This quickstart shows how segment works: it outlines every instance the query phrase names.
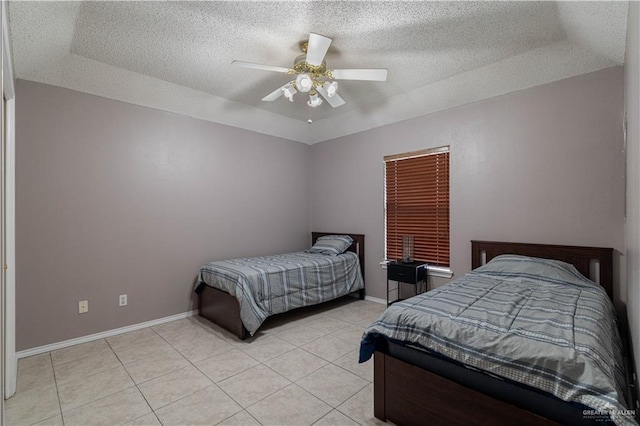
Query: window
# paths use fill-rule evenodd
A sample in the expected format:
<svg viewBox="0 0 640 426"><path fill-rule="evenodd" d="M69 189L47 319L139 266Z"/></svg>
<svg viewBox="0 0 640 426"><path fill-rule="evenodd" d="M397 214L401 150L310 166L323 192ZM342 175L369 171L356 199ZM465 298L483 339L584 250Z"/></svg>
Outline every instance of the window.
<svg viewBox="0 0 640 426"><path fill-rule="evenodd" d="M449 267L449 147L432 149L385 157L385 211L386 259L402 259L402 236L414 236L414 259L427 262L431 265Z"/></svg>

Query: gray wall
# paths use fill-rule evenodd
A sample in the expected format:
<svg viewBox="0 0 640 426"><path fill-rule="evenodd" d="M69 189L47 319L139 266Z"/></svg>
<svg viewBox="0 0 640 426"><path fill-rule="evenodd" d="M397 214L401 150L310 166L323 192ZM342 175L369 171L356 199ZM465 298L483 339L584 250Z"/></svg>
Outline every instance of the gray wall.
<svg viewBox="0 0 640 426"><path fill-rule="evenodd" d="M16 85L17 205L17 351L193 310L192 286L199 267L206 261L231 257L279 253L303 249L310 243L309 190L308 181L309 149L307 145L50 86L19 80ZM79 316L76 302L89 299L89 312ZM118 307L118 294L128 294L128 307Z"/></svg>
<svg viewBox="0 0 640 426"><path fill-rule="evenodd" d="M442 145L451 145L451 247L453 272L459 276L470 269L469 239L487 239L614 247L621 254L624 250L623 217L624 205L622 141L623 69L618 67L545 85L315 145L303 144L22 80L17 82L17 350L21 350L183 312L194 308L191 287L199 266L207 260L290 251L307 247L310 230L364 233L367 241L367 293L384 299L385 274L378 264L383 257L383 156ZM89 314L77 315L77 301L89 299ZM616 272L624 284L624 257L619 257ZM130 296L127 308L117 307L118 294ZM616 299L626 299L625 287L617 286ZM446 279L434 279L431 285L441 285Z"/></svg>
<svg viewBox="0 0 640 426"><path fill-rule="evenodd" d="M636 364L636 371L640 372L640 80L640 2L630 2L629 7L625 67L625 98L627 126L627 213L625 230L627 257L628 297L627 309L631 331Z"/></svg>
<svg viewBox="0 0 640 426"><path fill-rule="evenodd" d="M451 264L456 277L470 270L470 239L480 239L613 247L618 253L616 273L625 273L620 255L624 251L623 222L624 205L622 139L623 92L623 69L617 67L506 95L461 107L317 144L312 146L312 225L314 229L341 229L365 234L367 247L366 270L367 295L385 299L385 272L378 264L384 257L383 156L449 144L451 155ZM624 299L627 291L618 285L615 298ZM446 279L434 279L431 285L441 285Z"/></svg>

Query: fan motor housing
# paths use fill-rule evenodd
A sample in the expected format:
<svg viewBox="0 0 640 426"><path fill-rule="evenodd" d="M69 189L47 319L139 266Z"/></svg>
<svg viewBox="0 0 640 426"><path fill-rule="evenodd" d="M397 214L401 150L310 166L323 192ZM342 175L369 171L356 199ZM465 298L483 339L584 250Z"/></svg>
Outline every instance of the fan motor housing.
<svg viewBox="0 0 640 426"><path fill-rule="evenodd" d="M326 62L323 61L322 64L316 66L306 63L306 55L300 55L295 59L293 69L296 74L304 73L315 74L316 77L325 77L330 78L327 73Z"/></svg>

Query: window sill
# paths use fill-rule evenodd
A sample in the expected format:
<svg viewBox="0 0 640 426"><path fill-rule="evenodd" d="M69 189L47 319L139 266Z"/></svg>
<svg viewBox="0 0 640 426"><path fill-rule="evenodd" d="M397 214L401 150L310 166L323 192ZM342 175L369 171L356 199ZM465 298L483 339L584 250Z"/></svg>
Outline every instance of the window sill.
<svg viewBox="0 0 640 426"><path fill-rule="evenodd" d="M450 268L437 266L427 266L428 274L431 276L443 278L452 278L453 274ZM380 266L384 269L387 269L387 264L391 261L387 260L383 260L385 261L380 262Z"/></svg>

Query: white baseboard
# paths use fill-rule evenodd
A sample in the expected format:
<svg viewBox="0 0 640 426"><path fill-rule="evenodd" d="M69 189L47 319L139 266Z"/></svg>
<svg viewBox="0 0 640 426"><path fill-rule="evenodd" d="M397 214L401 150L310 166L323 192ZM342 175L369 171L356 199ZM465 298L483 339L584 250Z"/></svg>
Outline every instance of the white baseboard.
<svg viewBox="0 0 640 426"><path fill-rule="evenodd" d="M121 334L173 321L186 318L197 315L198 311L194 310L187 312L178 314L158 319L135 324L94 334L67 340L33 348L17 352L16 355L18 359L40 354L64 348Z"/></svg>
<svg viewBox="0 0 640 426"><path fill-rule="evenodd" d="M157 325L197 315L198 310L191 311L166 317L135 324L115 329L76 338L54 343L16 352L17 359L24 358L72 346L97 340ZM386 305L386 300L370 296L365 296L365 300L376 303Z"/></svg>
<svg viewBox="0 0 640 426"><path fill-rule="evenodd" d="M387 304L387 301L384 299L378 298L371 296L365 296L365 300L385 305Z"/></svg>

